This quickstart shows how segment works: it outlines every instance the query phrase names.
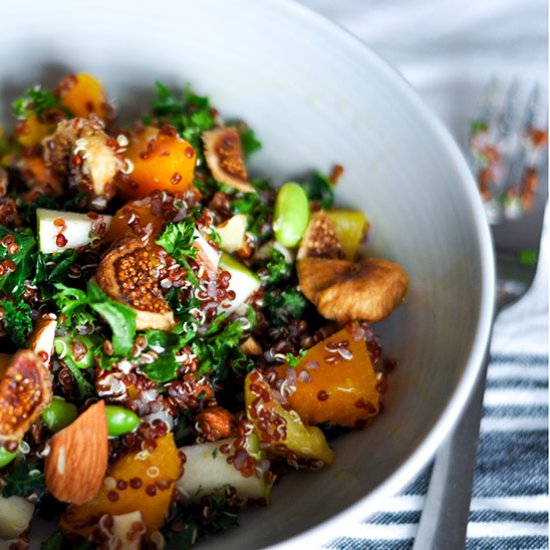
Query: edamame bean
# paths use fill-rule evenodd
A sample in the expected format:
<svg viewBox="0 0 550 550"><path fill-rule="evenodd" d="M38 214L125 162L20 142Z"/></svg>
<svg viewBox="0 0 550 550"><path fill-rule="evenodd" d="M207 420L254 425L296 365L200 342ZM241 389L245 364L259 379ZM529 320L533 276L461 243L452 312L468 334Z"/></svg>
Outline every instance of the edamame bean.
<svg viewBox="0 0 550 550"><path fill-rule="evenodd" d="M0 447L0 469L6 466L7 465L16 457L16 453L11 453L4 448L5 447Z"/></svg>
<svg viewBox="0 0 550 550"><path fill-rule="evenodd" d="M78 417L78 409L74 404L66 402L63 398L55 396L49 406L42 412L42 418L47 427L54 433L63 429L73 422Z"/></svg>
<svg viewBox="0 0 550 550"><path fill-rule="evenodd" d="M309 204L307 196L303 188L299 185L295 183L285 183L280 189L277 195L274 212L274 218L273 227L276 240L285 247L293 247L297 246L304 234L309 221Z"/></svg>
<svg viewBox="0 0 550 550"><path fill-rule="evenodd" d="M107 423L109 436L118 436L123 435L132 431L139 425L139 418L134 412L119 406L110 405L106 407Z"/></svg>

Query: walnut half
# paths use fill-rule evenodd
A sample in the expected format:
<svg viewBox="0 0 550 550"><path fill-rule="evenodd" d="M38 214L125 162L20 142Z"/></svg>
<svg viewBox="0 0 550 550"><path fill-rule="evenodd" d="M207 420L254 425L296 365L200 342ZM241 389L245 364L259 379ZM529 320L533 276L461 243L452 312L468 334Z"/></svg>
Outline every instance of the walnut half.
<svg viewBox="0 0 550 550"><path fill-rule="evenodd" d="M387 260L370 258L355 262L345 260L314 258L305 258L296 263L301 290L308 299L315 304L320 314L324 317L343 324L356 320L375 322L386 318L404 299L408 286L408 277L400 265Z"/></svg>

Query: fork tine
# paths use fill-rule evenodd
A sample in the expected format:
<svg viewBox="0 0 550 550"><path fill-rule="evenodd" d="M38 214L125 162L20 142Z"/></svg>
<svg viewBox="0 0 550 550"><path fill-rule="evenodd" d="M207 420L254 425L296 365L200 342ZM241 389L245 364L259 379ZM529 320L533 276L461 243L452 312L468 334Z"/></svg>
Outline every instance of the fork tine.
<svg viewBox="0 0 550 550"><path fill-rule="evenodd" d="M536 191L538 187L539 171L543 161L544 146L547 141L547 132L542 128L538 127L538 122L542 111L539 85L536 83L531 89L526 100L523 118L519 123L517 134L519 138L515 152L511 155L506 188L506 198L503 205L504 216L508 219L516 219L533 206Z"/></svg>

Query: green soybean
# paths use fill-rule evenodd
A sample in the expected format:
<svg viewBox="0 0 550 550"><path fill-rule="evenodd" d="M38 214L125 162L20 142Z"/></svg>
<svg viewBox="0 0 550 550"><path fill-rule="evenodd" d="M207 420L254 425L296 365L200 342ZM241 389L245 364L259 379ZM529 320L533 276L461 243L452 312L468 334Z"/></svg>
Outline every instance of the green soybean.
<svg viewBox="0 0 550 550"><path fill-rule="evenodd" d="M118 436L123 435L132 431L139 425L139 417L132 411L119 406L108 405L106 409L108 432L110 436Z"/></svg>
<svg viewBox="0 0 550 550"><path fill-rule="evenodd" d="M54 397L50 404L42 413L42 418L47 427L54 433L63 429L73 422L78 417L78 409L74 404L66 402L65 400L59 397Z"/></svg>
<svg viewBox="0 0 550 550"><path fill-rule="evenodd" d="M16 457L16 453L11 453L4 448L5 447L0 447L0 468L2 468L9 464Z"/></svg>
<svg viewBox="0 0 550 550"><path fill-rule="evenodd" d="M56 354L62 359L67 357L72 359L78 368L85 369L95 366L94 355L94 350L97 346L97 342L89 336L83 335L77 336L69 336L57 337L54 342Z"/></svg>
<svg viewBox="0 0 550 550"><path fill-rule="evenodd" d="M304 190L299 184L290 182L283 185L278 192L275 204L273 226L276 240L282 245L290 248L298 245L306 230L309 220L309 204L307 196Z"/></svg>

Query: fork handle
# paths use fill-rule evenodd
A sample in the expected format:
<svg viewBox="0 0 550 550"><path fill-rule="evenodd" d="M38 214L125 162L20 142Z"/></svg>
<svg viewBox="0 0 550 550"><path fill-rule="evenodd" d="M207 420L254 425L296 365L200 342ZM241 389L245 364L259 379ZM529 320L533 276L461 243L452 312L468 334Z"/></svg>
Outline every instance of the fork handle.
<svg viewBox="0 0 550 550"><path fill-rule="evenodd" d="M423 510L413 550L455 550L464 549L465 545L477 451L487 370L489 361L488 351L480 370L474 391L457 426L444 442L437 453Z"/></svg>

